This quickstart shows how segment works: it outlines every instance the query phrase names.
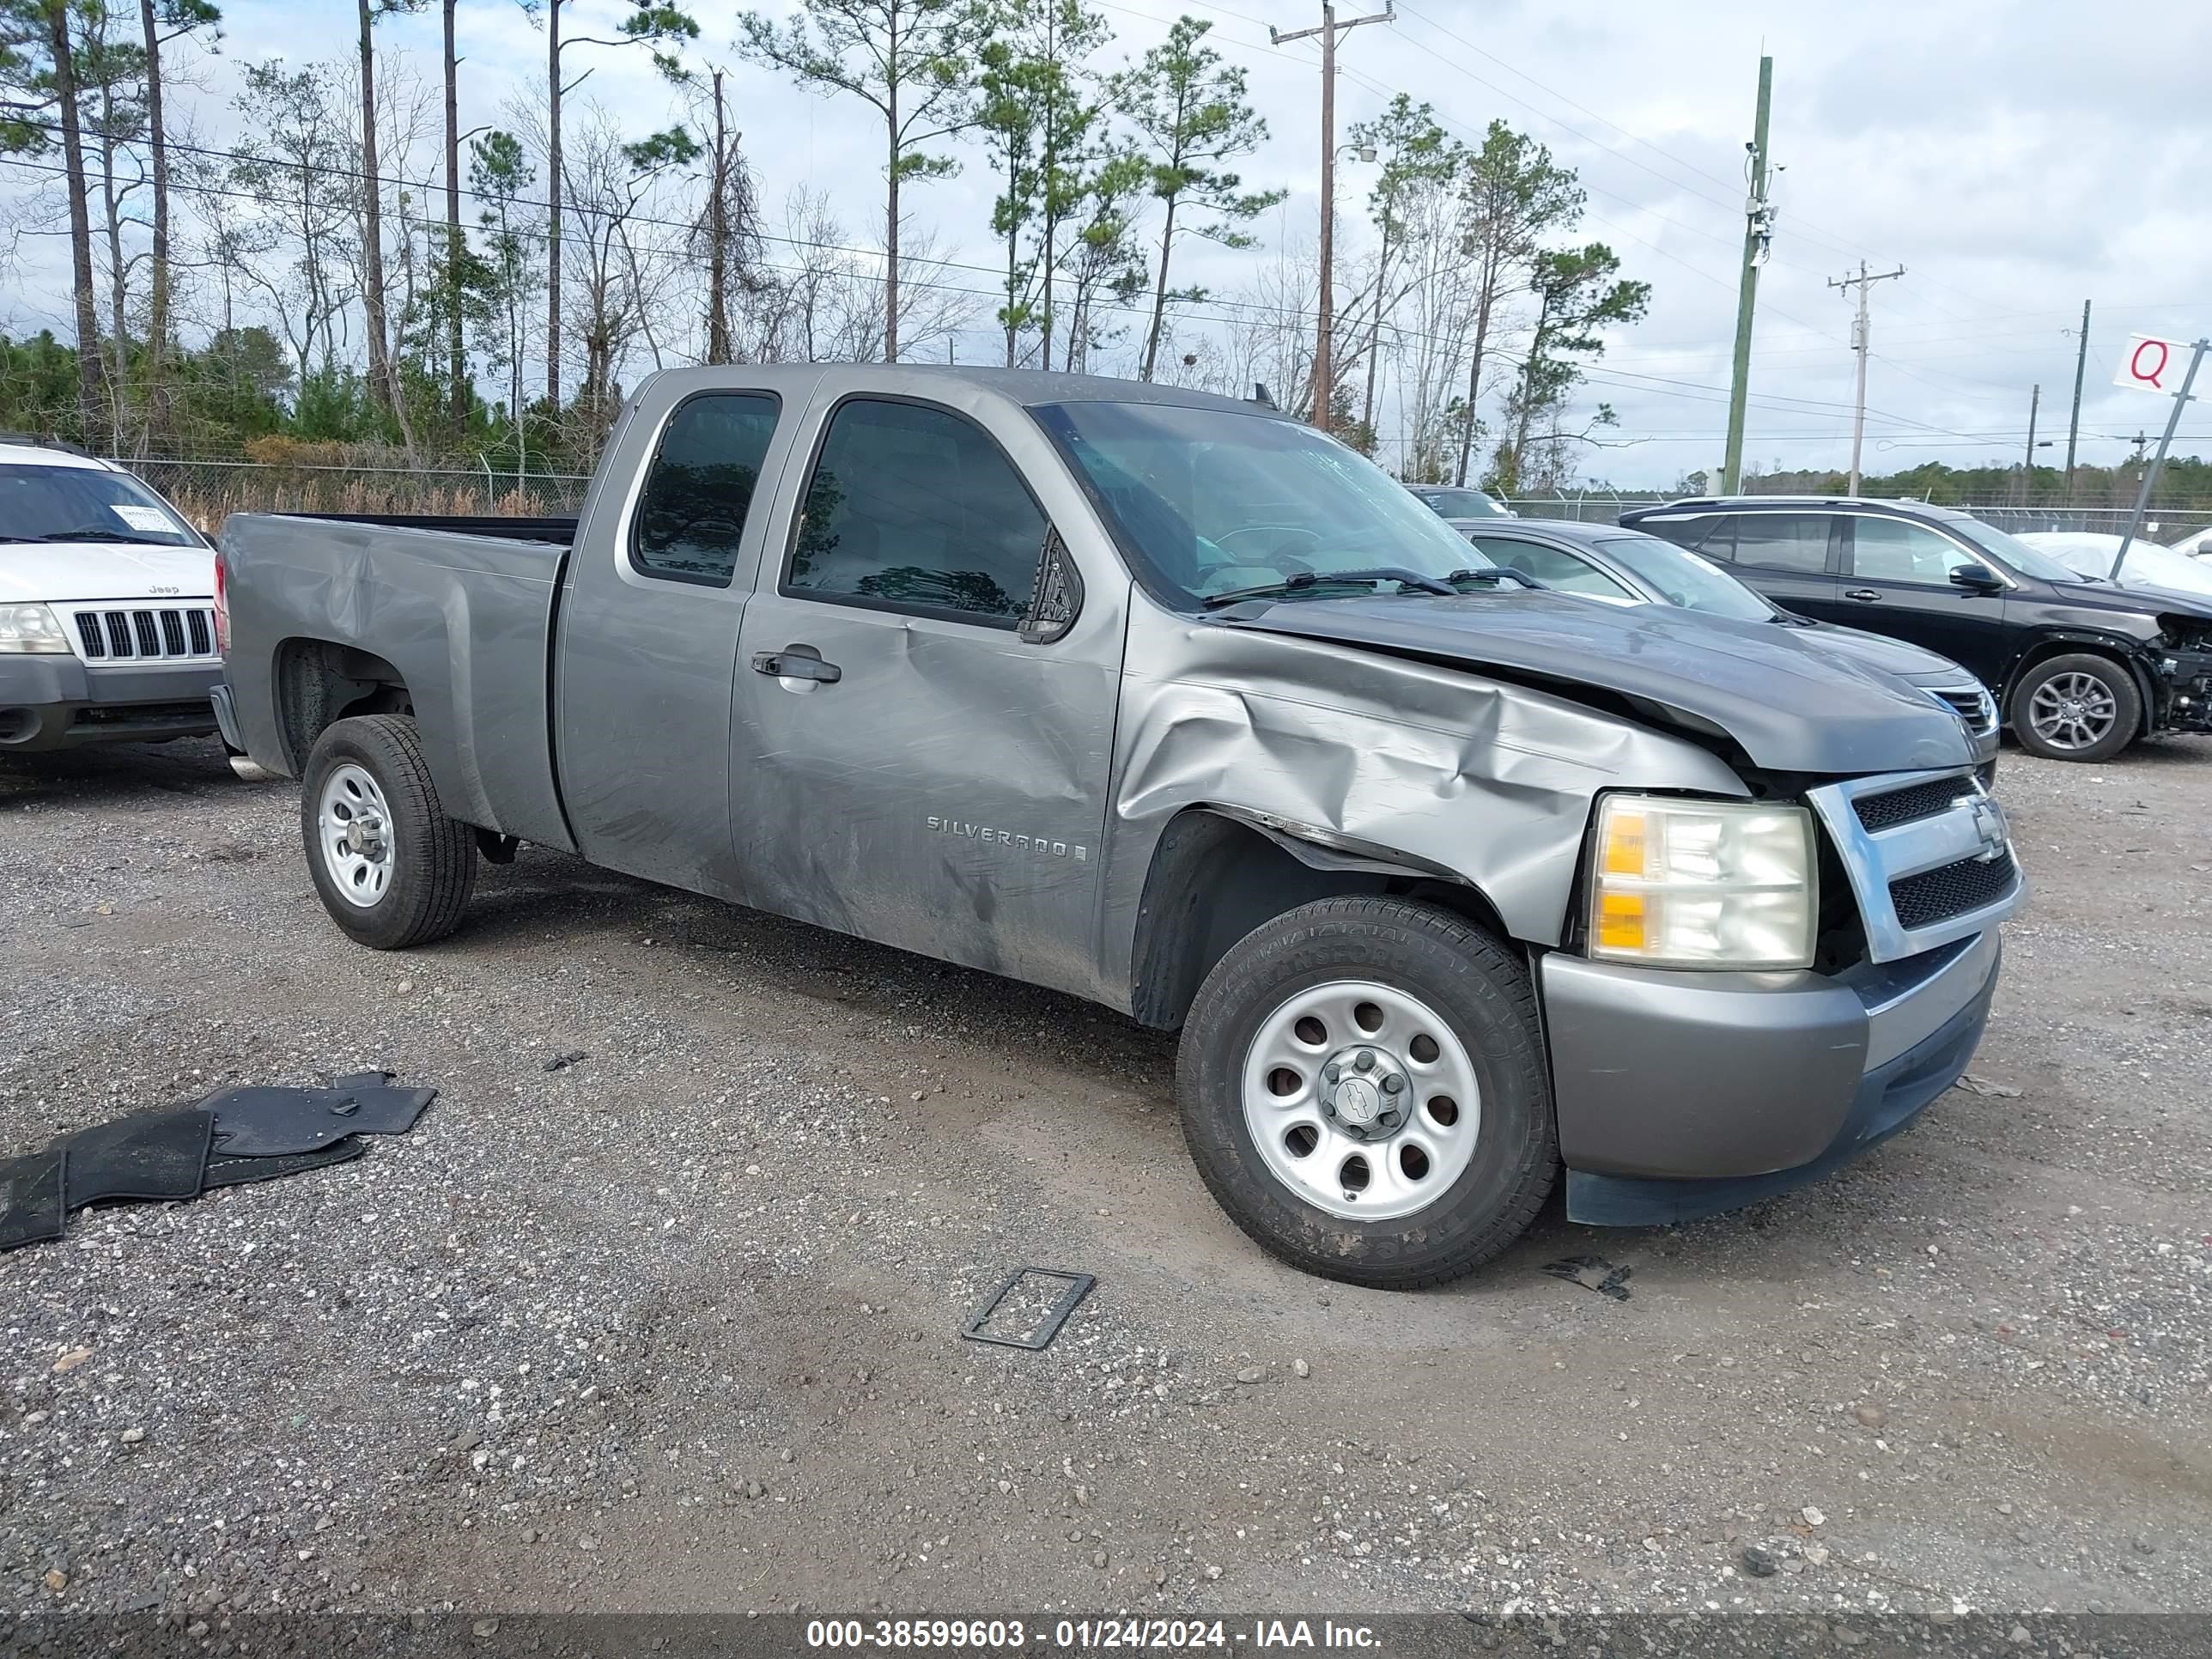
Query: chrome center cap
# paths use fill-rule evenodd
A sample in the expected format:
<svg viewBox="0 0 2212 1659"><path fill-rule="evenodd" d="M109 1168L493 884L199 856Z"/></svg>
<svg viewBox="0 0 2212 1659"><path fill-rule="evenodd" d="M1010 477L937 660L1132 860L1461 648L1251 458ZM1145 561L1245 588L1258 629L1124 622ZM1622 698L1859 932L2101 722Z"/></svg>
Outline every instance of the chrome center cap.
<svg viewBox="0 0 2212 1659"><path fill-rule="evenodd" d="M1381 1110L1381 1095L1378 1086L1364 1078L1345 1078L1338 1086L1335 1101L1337 1111L1346 1123L1364 1127L1375 1121Z"/></svg>
<svg viewBox="0 0 2212 1659"><path fill-rule="evenodd" d="M1407 1120L1413 1097L1405 1062L1382 1047L1364 1042L1351 1044L1335 1052L1322 1066L1317 1097L1323 1115L1349 1138L1358 1140L1383 1139L1395 1133Z"/></svg>
<svg viewBox="0 0 2212 1659"><path fill-rule="evenodd" d="M346 824L343 840L348 851L361 856L374 856L380 854L383 844L383 826L381 819L363 813L356 816Z"/></svg>

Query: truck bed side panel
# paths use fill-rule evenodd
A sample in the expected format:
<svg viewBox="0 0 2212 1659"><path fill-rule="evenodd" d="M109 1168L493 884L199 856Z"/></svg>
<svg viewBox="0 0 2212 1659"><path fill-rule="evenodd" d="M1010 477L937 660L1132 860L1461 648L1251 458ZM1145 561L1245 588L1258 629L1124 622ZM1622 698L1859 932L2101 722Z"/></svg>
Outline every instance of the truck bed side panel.
<svg viewBox="0 0 2212 1659"><path fill-rule="evenodd" d="M547 714L549 629L566 548L555 544L379 526L235 514L222 532L233 637L227 667L249 749L258 760L290 770L274 680L283 648L292 641L320 641L357 648L388 661L403 677L439 794L450 814L472 824L568 850L571 845L554 782Z"/></svg>

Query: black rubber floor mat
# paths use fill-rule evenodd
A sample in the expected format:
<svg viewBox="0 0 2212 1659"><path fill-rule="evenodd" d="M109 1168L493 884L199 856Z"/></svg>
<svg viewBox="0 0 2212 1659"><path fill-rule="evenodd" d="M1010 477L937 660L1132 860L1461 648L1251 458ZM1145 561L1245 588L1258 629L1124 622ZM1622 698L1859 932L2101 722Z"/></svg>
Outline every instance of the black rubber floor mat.
<svg viewBox="0 0 2212 1659"><path fill-rule="evenodd" d="M61 1237L64 1227L66 1142L58 1141L40 1152L0 1162L0 1252Z"/></svg>
<svg viewBox="0 0 2212 1659"><path fill-rule="evenodd" d="M384 1073L368 1073L340 1080L327 1089L271 1086L247 1086L211 1096L201 1103L215 1114L215 1152L226 1156L268 1157L314 1152L350 1134L362 1133L397 1134L407 1132L437 1094L435 1088L395 1088L382 1080Z"/></svg>
<svg viewBox="0 0 2212 1659"><path fill-rule="evenodd" d="M357 1137L350 1136L312 1152L263 1156L229 1156L218 1153L210 1158L204 1178L204 1188L210 1189L268 1180L316 1170L358 1158L367 1151L367 1143Z"/></svg>
<svg viewBox="0 0 2212 1659"><path fill-rule="evenodd" d="M198 1195L210 1148L215 1115L203 1109L134 1115L83 1130L67 1137L66 1207L72 1212L89 1203L110 1200L187 1200Z"/></svg>

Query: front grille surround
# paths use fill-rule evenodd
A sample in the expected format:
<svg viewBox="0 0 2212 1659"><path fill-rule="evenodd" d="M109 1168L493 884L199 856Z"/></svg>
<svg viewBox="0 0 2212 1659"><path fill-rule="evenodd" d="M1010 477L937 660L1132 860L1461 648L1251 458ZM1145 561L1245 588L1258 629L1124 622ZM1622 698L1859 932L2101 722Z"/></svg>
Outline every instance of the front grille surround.
<svg viewBox="0 0 2212 1659"><path fill-rule="evenodd" d="M2025 896L2026 882L2017 866L2000 808L1970 769L1952 769L1853 779L1808 790L1806 799L1821 821L1857 901L1870 960L1879 963L1903 959L1986 930L2015 911Z"/></svg>
<svg viewBox="0 0 2212 1659"><path fill-rule="evenodd" d="M80 655L94 666L210 663L219 659L215 643L211 601L193 601L180 605L120 608L62 605L55 608L70 612Z"/></svg>

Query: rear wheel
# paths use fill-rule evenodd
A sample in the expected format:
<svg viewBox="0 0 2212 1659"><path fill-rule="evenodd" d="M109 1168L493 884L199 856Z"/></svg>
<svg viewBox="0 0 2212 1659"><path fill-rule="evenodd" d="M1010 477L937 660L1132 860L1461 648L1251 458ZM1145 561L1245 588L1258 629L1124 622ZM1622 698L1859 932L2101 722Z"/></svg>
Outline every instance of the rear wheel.
<svg viewBox="0 0 2212 1659"><path fill-rule="evenodd" d="M330 917L355 941L380 950L403 949L444 938L457 928L475 880L475 832L444 814L411 719L378 714L337 720L318 738L301 778L301 828L311 877Z"/></svg>
<svg viewBox="0 0 2212 1659"><path fill-rule="evenodd" d="M2023 749L2047 759L2095 763L2108 759L2127 747L2138 733L2142 712L2139 691L2128 669L2111 659L2090 653L2072 653L2047 659L2027 670L2015 684L2010 701L2010 722Z"/></svg>
<svg viewBox="0 0 2212 1659"><path fill-rule="evenodd" d="M1533 991L1522 962L1492 937L1437 907L1394 900L1347 897L1310 903L1264 925L1230 950L1202 987L1185 1025L1177 1079L1187 1140L1206 1186L1239 1226L1274 1255L1316 1274L1378 1287L1413 1289L1462 1276L1497 1255L1523 1231L1540 1209L1557 1175L1556 1139Z"/></svg>

